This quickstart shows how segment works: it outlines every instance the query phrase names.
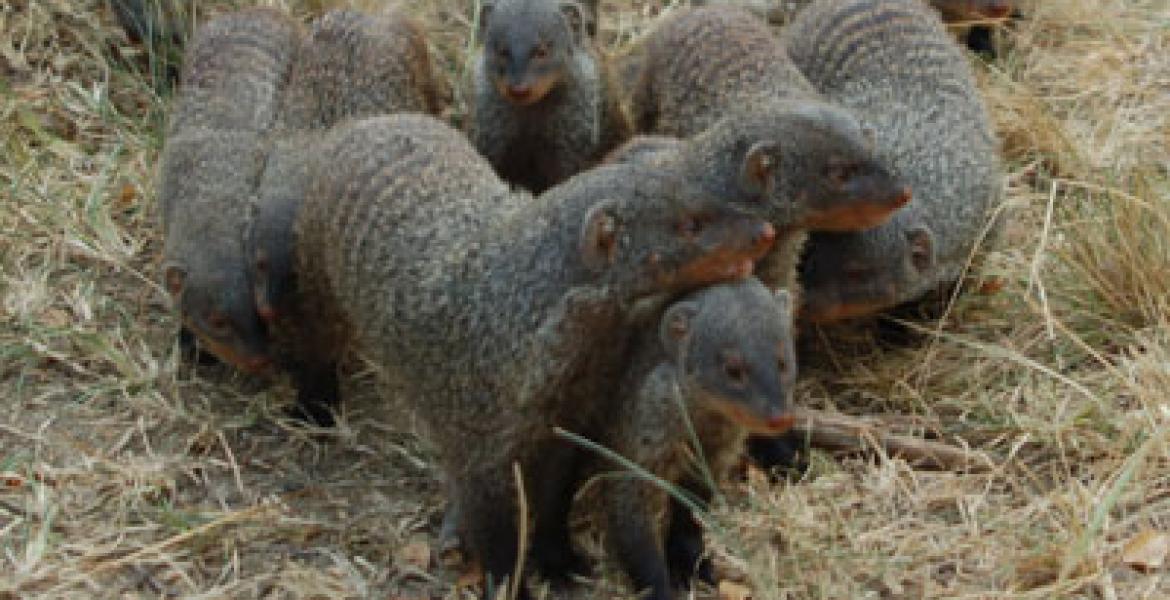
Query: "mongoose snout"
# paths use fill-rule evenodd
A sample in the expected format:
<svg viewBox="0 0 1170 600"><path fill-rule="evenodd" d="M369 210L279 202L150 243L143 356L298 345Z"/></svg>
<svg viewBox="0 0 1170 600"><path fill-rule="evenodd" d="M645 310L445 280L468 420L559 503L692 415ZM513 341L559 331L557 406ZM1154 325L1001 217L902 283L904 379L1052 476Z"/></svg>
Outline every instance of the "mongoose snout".
<svg viewBox="0 0 1170 600"><path fill-rule="evenodd" d="M726 216L687 217L679 224L679 233L684 238L693 237L699 256L685 263L674 272L661 271L660 282L678 288L688 288L741 279L752 274L754 264L771 249L776 239L776 230L770 223L741 213L729 207Z"/></svg>
<svg viewBox="0 0 1170 600"><path fill-rule="evenodd" d="M912 193L910 188L886 176L864 176L846 181L841 187L842 194L847 200L834 207L812 214L804 222L804 226L810 230L827 231L857 231L872 228L885 223L894 212L904 206L912 200Z"/></svg>

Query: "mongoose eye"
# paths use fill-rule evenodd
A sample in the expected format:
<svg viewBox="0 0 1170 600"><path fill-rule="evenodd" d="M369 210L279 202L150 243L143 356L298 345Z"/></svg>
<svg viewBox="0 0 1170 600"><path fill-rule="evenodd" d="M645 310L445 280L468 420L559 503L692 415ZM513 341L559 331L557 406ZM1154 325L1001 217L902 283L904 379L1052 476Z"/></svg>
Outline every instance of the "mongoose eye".
<svg viewBox="0 0 1170 600"><path fill-rule="evenodd" d="M702 220L697 216L692 215L683 218L678 224L677 228L679 233L685 237L693 237L699 234L703 227Z"/></svg>
<svg viewBox="0 0 1170 600"><path fill-rule="evenodd" d="M857 170L857 166L853 164L840 162L833 162L826 168L825 177L834 184L840 186L846 184L855 174Z"/></svg>
<svg viewBox="0 0 1170 600"><path fill-rule="evenodd" d="M728 379L738 384L742 384L746 383L748 376L748 370L741 357L731 357L724 364L724 373Z"/></svg>
<svg viewBox="0 0 1170 600"><path fill-rule="evenodd" d="M549 50L547 44L538 44L531 52L531 58L539 60L547 58L549 54Z"/></svg>
<svg viewBox="0 0 1170 600"><path fill-rule="evenodd" d="M219 334L227 333L231 328L229 320L220 312L213 312L208 317L206 321L207 324L212 333Z"/></svg>
<svg viewBox="0 0 1170 600"><path fill-rule="evenodd" d="M857 266L848 266L844 268L844 273L846 280L852 283L862 283L869 277L869 270L863 267Z"/></svg>

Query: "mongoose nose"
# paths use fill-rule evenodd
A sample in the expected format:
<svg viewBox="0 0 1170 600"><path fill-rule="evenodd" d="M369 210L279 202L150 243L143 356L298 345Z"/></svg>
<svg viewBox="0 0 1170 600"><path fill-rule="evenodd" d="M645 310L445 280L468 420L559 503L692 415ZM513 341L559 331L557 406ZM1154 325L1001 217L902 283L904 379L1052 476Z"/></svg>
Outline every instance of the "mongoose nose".
<svg viewBox="0 0 1170 600"><path fill-rule="evenodd" d="M903 206L911 201L912 197L912 189L908 186L903 186L899 193L895 198L893 204L897 207Z"/></svg>
<svg viewBox="0 0 1170 600"><path fill-rule="evenodd" d="M754 245L758 247L769 247L775 242L776 236L775 228L769 222L763 222L757 232L753 241Z"/></svg>
<svg viewBox="0 0 1170 600"><path fill-rule="evenodd" d="M1002 1L990 0L985 2L981 11L985 18L1000 19L1007 18L1010 14L1012 10L1012 3L1009 1Z"/></svg>
<svg viewBox="0 0 1170 600"><path fill-rule="evenodd" d="M793 427L795 423L795 416L790 410L778 413L774 413L767 419L766 424L768 429L776 433L781 433Z"/></svg>
<svg viewBox="0 0 1170 600"><path fill-rule="evenodd" d="M243 361L243 366L246 371L254 373L260 373L268 369L273 364L270 358L266 356L254 356Z"/></svg>
<svg viewBox="0 0 1170 600"><path fill-rule="evenodd" d="M528 101L533 94L533 89L530 85L524 84L518 84L514 85L508 85L506 88L506 92L509 99L514 102L522 103Z"/></svg>

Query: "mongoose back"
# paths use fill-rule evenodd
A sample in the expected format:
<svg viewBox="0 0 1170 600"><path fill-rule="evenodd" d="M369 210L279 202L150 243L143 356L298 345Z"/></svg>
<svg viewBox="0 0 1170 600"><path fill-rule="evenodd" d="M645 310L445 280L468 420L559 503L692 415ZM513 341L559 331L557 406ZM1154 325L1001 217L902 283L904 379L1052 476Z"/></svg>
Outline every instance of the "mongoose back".
<svg viewBox="0 0 1170 600"><path fill-rule="evenodd" d="M184 326L217 356L245 369L254 370L267 366L263 326L252 302L242 238L249 205L262 172L267 146L264 136L276 118L278 98L301 32L287 16L268 9L252 9L224 15L198 29L186 54L182 81L172 107L167 137L159 168L159 198L164 231L164 276L166 287L177 301Z"/></svg>
<svg viewBox="0 0 1170 600"><path fill-rule="evenodd" d="M283 99L271 151L259 189L256 209L249 227L247 243L252 272L253 293L259 314L277 334L295 329L275 326L277 320L287 317L295 303L296 282L293 253L293 224L309 187L313 161L322 161L320 141L326 131L345 121L398 112L440 113L442 104L439 80L433 71L424 34L419 26L402 12L392 9L372 15L350 10L333 10L317 19L297 55ZM274 358L292 375L298 392L298 406L305 418L324 426L333 422L330 409L337 404L339 392L335 365L317 365L299 360L289 349L298 345L287 339L273 339Z"/></svg>
<svg viewBox="0 0 1170 600"><path fill-rule="evenodd" d="M174 135L189 127L204 127L234 131L264 132L271 128L277 116L280 98L303 33L299 25L287 15L275 9L251 8L222 15L202 25L196 32L184 55L179 92L171 108L167 134Z"/></svg>
<svg viewBox="0 0 1170 600"><path fill-rule="evenodd" d="M442 109L442 88L433 71L426 37L421 27L400 10L390 8L370 14L354 10L340 9L329 11L314 22L296 57L282 105L280 119L282 128L298 130L328 128L346 120L401 111L414 111L438 114Z"/></svg>
<svg viewBox="0 0 1170 600"><path fill-rule="evenodd" d="M614 401L617 405L598 422L595 438L600 444L634 462L658 478L689 491L701 505L708 503L714 491L711 487L727 472L741 453L746 433L777 433L793 425L789 402L796 375L791 302L787 290L772 291L752 277L743 281L709 287L684 297L666 309L658 326L643 328ZM636 591L650 590L644 599L672 600L671 582L686 585L694 572L709 580L711 567L703 559L702 529L690 509L668 495L660 486L640 477L603 478L601 496L608 547L630 577ZM704 477L700 462L709 466Z"/></svg>
<svg viewBox="0 0 1170 600"><path fill-rule="evenodd" d="M918 0L821 0L804 9L782 35L793 61L823 94L861 116L875 130L877 155L890 170L913 188L916 200L879 227L859 233L812 233L800 266L803 301L800 311L801 319L824 321L871 314L912 299L958 278L1002 188L997 143L967 59L945 31L938 17Z"/></svg>
<svg viewBox="0 0 1170 600"><path fill-rule="evenodd" d="M591 165L605 153L630 135L629 121L609 78L606 63L596 46L597 0L490 0L484 3L480 17L481 50L475 61L470 83L473 100L468 135L504 179L538 193Z"/></svg>
<svg viewBox="0 0 1170 600"><path fill-rule="evenodd" d="M519 532L512 464L520 464L530 499L542 497L542 454L559 414L585 407L565 406L564 397L602 363L623 361L608 351L630 333L622 324L628 306L638 300L744 276L775 239L773 227L695 189L686 179L631 163L603 166L578 175L538 196L512 190L460 134L428 116L402 114L343 124L323 151L332 161L318 171L296 225L298 283L308 324L321 327L310 344L316 352L335 351L352 341L383 373L386 391L410 398L451 482L461 515L459 526L472 557L479 560L492 581L501 582L514 568Z"/></svg>
<svg viewBox="0 0 1170 600"><path fill-rule="evenodd" d="M768 26L742 8L724 5L675 11L661 21L638 43L637 53L640 72L629 96L636 131L676 136L690 136L706 130L733 109L780 101L819 100L819 94L787 57L784 49Z"/></svg>

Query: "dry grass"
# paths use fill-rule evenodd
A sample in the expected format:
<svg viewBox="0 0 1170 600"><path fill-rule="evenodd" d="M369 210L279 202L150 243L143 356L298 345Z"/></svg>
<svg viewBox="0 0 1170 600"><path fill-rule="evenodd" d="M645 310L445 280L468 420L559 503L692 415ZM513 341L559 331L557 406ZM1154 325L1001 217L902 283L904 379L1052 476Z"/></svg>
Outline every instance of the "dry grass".
<svg viewBox="0 0 1170 600"><path fill-rule="evenodd" d="M748 578L761 598L1162 598L1170 596L1166 571L1133 571L1119 559L1124 545L1142 530L1170 531L1170 192L1170 9L1163 0L1070 0L1044 3L1010 36L1015 50L981 73L1009 157L1010 217L999 248L988 255L979 292L960 297L942 323L908 322L902 343L892 344L865 327L814 336L800 397L809 404L862 414L887 414L892 428L976 447L999 458L999 468L979 474L922 471L894 458L815 455L810 473L799 482L773 485L756 476L731 489L715 514L722 567L729 576ZM290 390L239 378L221 369L182 366L173 343L175 323L156 280L159 245L152 185L163 99L139 50L129 47L98 0L10 0L0 7L0 393L8 405L0 421L0 598L273 597L457 598L455 575L421 554L435 532L442 500L438 474L401 411L373 403L368 376L353 379L348 416L338 432L307 432L277 418ZM474 0L437 0L413 5L430 26L445 69L460 72ZM614 48L631 38L657 8L653 2L607 1L606 34ZM621 597L621 581L608 568L579 595ZM331 2L289 2L302 15ZM208 0L200 7L211 13L232 3Z"/></svg>

